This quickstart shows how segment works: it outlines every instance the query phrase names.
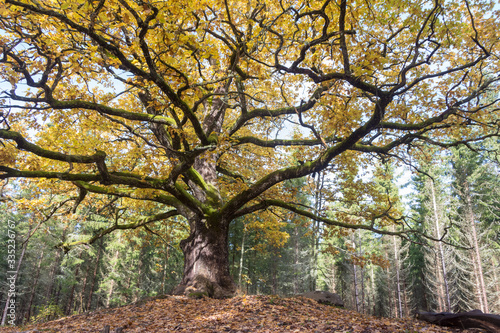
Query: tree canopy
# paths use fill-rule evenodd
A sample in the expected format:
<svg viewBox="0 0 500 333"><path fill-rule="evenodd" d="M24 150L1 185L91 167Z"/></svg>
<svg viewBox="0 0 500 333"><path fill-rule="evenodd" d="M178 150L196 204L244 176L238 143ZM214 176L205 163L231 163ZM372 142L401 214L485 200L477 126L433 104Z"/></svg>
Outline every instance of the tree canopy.
<svg viewBox="0 0 500 333"><path fill-rule="evenodd" d="M189 237L180 244L185 256L184 278L175 293L201 290L216 298L234 294L234 284L227 270L227 236L229 223L238 217L261 212L266 223L277 223L276 209L289 211L340 228L363 229L385 234L403 235L412 231L406 227L386 194L350 175L341 184L352 189L341 194L369 203L359 209L360 219L334 220L318 209L302 204L282 182L327 170L348 174L350 170L367 167L374 158L393 158L412 166L413 156L424 153L428 145L446 148L478 141L498 134L499 14L494 1L270 1L169 1L131 0L65 1L7 0L0 5L2 101L0 137L0 179L21 178L36 179L39 193L49 189L61 194L74 193L74 207L97 196L104 206L111 197L126 198L135 216L125 223L116 222L88 240L61 244L64 248L95 240L117 229L137 228L160 221L171 221L182 217L189 222ZM150 214L152 207L162 207L158 213ZM402 225L399 229L389 227L396 222Z"/></svg>

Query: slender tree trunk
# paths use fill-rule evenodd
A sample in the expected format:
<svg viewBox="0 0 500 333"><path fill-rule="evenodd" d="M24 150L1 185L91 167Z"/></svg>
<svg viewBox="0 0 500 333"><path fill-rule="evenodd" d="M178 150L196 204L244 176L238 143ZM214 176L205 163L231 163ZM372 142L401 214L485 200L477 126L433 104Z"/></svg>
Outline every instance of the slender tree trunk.
<svg viewBox="0 0 500 333"><path fill-rule="evenodd" d="M375 314L375 307L376 303L375 298L376 288L374 274L374 268L372 264L371 266L371 270L370 274L371 278L371 292L372 298L371 296L372 301L371 314Z"/></svg>
<svg viewBox="0 0 500 333"><path fill-rule="evenodd" d="M140 299L141 287L142 287L143 271L143 248L140 249L138 260L138 270L136 287L134 292L133 301L134 302L135 302Z"/></svg>
<svg viewBox="0 0 500 333"><path fill-rule="evenodd" d="M443 312L444 310L444 299L443 282L442 271L439 267L440 260L439 251L437 250L434 252L435 256L435 261L436 265L434 268L435 275L437 280L436 281L437 294L436 296L437 300L438 312Z"/></svg>
<svg viewBox="0 0 500 333"><path fill-rule="evenodd" d="M310 282L310 290L316 290L317 270L317 259L318 257L317 252L318 252L316 239L317 237L317 222L313 221L313 225L312 229L313 229L312 235L311 250L312 250L310 264L311 279Z"/></svg>
<svg viewBox="0 0 500 333"><path fill-rule="evenodd" d="M330 292L334 293L337 292L337 286L335 277L336 275L336 265L334 261L332 260L330 264L331 264L330 269L330 284L329 286Z"/></svg>
<svg viewBox="0 0 500 333"><path fill-rule="evenodd" d="M53 296L54 292L54 288L57 281L56 277L60 267L60 263L62 254L62 250L58 249L57 248L56 253L54 260L54 263L50 272L49 277L49 285L47 289L45 297L48 303L50 302Z"/></svg>
<svg viewBox="0 0 500 333"><path fill-rule="evenodd" d="M75 269L75 275L74 273L75 282L72 286L71 289L66 309L66 315L70 315L73 308L74 296L75 290L78 283L79 270L82 263L78 263ZM81 251L78 257L78 260L82 260L81 259L83 255L83 251Z"/></svg>
<svg viewBox="0 0 500 333"><path fill-rule="evenodd" d="M57 284L55 296L54 304L57 305L59 304L61 291L62 287L60 283L58 284Z"/></svg>
<svg viewBox="0 0 500 333"><path fill-rule="evenodd" d="M394 307L396 303L394 299L394 295L392 285L393 280L389 277L391 276L389 267L388 266L385 270L385 276L386 288L388 297L389 309L388 317L392 317L393 315ZM389 251L385 251L384 258L389 262L388 254L386 253Z"/></svg>
<svg viewBox="0 0 500 333"><path fill-rule="evenodd" d="M409 303L408 299L407 284L407 280L406 276L404 276L403 281L403 298L404 312L403 317L408 317L410 313L408 305Z"/></svg>
<svg viewBox="0 0 500 333"><path fill-rule="evenodd" d="M278 257L276 253L276 249L273 249L271 253L271 257L272 259L270 263L271 278L272 292L275 296L278 292L278 288L277 273L277 259Z"/></svg>
<svg viewBox="0 0 500 333"><path fill-rule="evenodd" d="M129 273L129 276L127 282L127 291L130 290L131 285L132 281L132 274ZM125 295L125 302L130 302L130 293L127 292ZM133 265L132 266L133 268Z"/></svg>
<svg viewBox="0 0 500 333"><path fill-rule="evenodd" d="M475 222L475 215L473 211L473 207L470 192L469 183L466 179L464 183L464 187L466 202L467 216L472 233L473 249L477 266L477 272L476 272L479 284L478 286L479 292L479 296L482 301L482 310L485 314L489 312L486 288L484 280L483 270L482 265L482 261L479 247L476 227Z"/></svg>
<svg viewBox="0 0 500 333"><path fill-rule="evenodd" d="M163 272L162 277L162 283L161 287L162 295L166 293L165 287L167 272L167 266L170 256L170 247L167 246L166 249L164 260Z"/></svg>
<svg viewBox="0 0 500 333"><path fill-rule="evenodd" d="M361 267L360 277L361 289L361 313L366 313L365 310L365 287L364 283L365 275L365 271L363 267Z"/></svg>
<svg viewBox="0 0 500 333"><path fill-rule="evenodd" d="M37 266L37 268L30 296L28 303L28 307L26 317L26 321L29 322L31 314L31 311L33 304L34 299L36 294L36 290L38 283L41 269L41 265L43 260L44 253L42 250Z"/></svg>
<svg viewBox="0 0 500 333"><path fill-rule="evenodd" d="M241 252L239 265L238 280L238 285L241 290L242 288L242 278L244 259L245 247L246 229L244 226L243 231L241 246Z"/></svg>
<svg viewBox="0 0 500 333"><path fill-rule="evenodd" d="M399 250L397 245L396 236L393 236L393 241L394 259L394 263L396 274L396 283L397 307L396 316L401 318L402 316L403 318L402 303L401 289L400 268L400 262L398 252L399 254Z"/></svg>
<svg viewBox="0 0 500 333"><path fill-rule="evenodd" d="M446 266L444 256L444 251L442 243L438 242L439 253L438 257L440 261L442 273L442 281L444 285L444 292L446 303L446 308L449 313L451 310L451 305L449 292L448 281ZM439 214L438 214L436 198L435 191L434 182L432 179L430 182L431 187L431 191L433 206L436 235L439 240L441 239L440 228Z"/></svg>
<svg viewBox="0 0 500 333"><path fill-rule="evenodd" d="M354 279L353 277L354 287L354 298L355 308L358 313L359 311L359 302L358 283L357 269L355 264L353 264L353 271Z"/></svg>
<svg viewBox="0 0 500 333"><path fill-rule="evenodd" d="M63 251L62 249L58 248L56 251L56 255L54 260L54 264L52 270L51 270L49 279L50 283L48 288L47 289L46 298L48 303L50 303L54 294L54 288L57 288L57 281L58 283L57 276L58 274L61 266ZM67 225L63 230L62 235L62 239L64 240L66 236L67 232Z"/></svg>
<svg viewBox="0 0 500 333"><path fill-rule="evenodd" d="M365 274L363 266L361 266L360 269L360 277L361 297L361 301L360 299L361 307L361 313L365 313L365 293L364 278L364 274ZM355 234L357 234L357 251L360 256L362 255L362 249L360 231L358 230ZM356 240L356 235L354 236Z"/></svg>
<svg viewBox="0 0 500 333"><path fill-rule="evenodd" d="M98 268L99 266L102 249L102 242L103 244L102 237L100 243L98 247L98 252L94 269L92 277L92 279L90 287L89 294L87 302L87 309L90 310L91 308L93 294L97 275Z"/></svg>
<svg viewBox="0 0 500 333"><path fill-rule="evenodd" d="M236 293L236 286L230 274L229 265L228 232L229 221L220 221L211 223L201 219L195 219L191 221L191 233L189 237L181 242L180 246L184 254L184 271L183 278L180 284L173 290L173 294L194 294L201 293L216 298L222 298L232 296Z"/></svg>
<svg viewBox="0 0 500 333"><path fill-rule="evenodd" d="M110 299L111 301L112 295L114 290L115 280L113 277L110 282L110 286L108 291L105 304L106 308L109 308L110 304ZM114 275L116 269L118 257L119 257L119 252L120 251L116 250L112 260L113 263L110 270L110 274L113 275Z"/></svg>
<svg viewBox="0 0 500 333"><path fill-rule="evenodd" d="M473 251L470 251L470 254L473 265L473 267L475 283L474 289L480 309L484 312L484 307L483 298L480 292L480 283L478 273L478 266L477 259Z"/></svg>
<svg viewBox="0 0 500 333"><path fill-rule="evenodd" d="M319 245L320 237L320 223L316 221L313 222L312 249L313 253L312 254L311 270L312 274L311 285L311 290L316 290L316 285L318 273L317 274L318 264ZM325 176L324 172L318 173L318 178L316 182L315 205L315 210L318 215L321 210L322 212L323 204L323 191Z"/></svg>
<svg viewBox="0 0 500 333"><path fill-rule="evenodd" d="M247 268L248 274L248 279L249 277L250 281L254 281L254 270L252 266L253 261L254 263L255 256L255 252L253 251L248 254ZM249 294L251 290L250 283L246 283L246 294Z"/></svg>
<svg viewBox="0 0 500 333"><path fill-rule="evenodd" d="M299 292L299 230L298 226L294 226L294 255L293 276L293 290L294 294L298 294Z"/></svg>
<svg viewBox="0 0 500 333"><path fill-rule="evenodd" d="M85 296L85 292L88 279L88 277L90 269L86 269L85 277L84 278L81 291L80 292L79 313L81 313L85 311L84 306Z"/></svg>

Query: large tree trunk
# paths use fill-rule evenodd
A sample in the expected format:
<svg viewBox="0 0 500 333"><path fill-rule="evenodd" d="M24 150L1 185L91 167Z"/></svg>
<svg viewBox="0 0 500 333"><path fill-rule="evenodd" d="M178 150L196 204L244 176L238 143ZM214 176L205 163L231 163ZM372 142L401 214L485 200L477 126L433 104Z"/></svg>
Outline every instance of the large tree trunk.
<svg viewBox="0 0 500 333"><path fill-rule="evenodd" d="M215 214L205 219L196 214L186 213L185 217L190 221L190 236L179 244L184 254L184 269L182 282L171 292L175 294L184 294L189 296L200 297L204 295L215 298L222 298L234 296L237 288L230 274L229 264L228 232L230 220L225 220ZM220 156L216 151L196 157L193 167L207 185L204 189L199 183L191 181L188 182L194 197L205 205L211 206L213 211L217 211L220 207L222 199L218 190L216 162ZM221 97L215 97L211 103L203 102L206 113L203 123L203 130L209 136L218 135L221 131L227 105ZM215 93L223 96L228 90L232 80L216 88Z"/></svg>
<svg viewBox="0 0 500 333"><path fill-rule="evenodd" d="M191 224L191 235L180 243L181 248L184 254L184 272L182 282L171 292L176 295L182 294L193 297L198 297L207 296L215 298L222 298L234 296L237 288L230 274L229 267L228 228L228 223L222 222L217 224L217 226L208 226L204 220L200 219Z"/></svg>

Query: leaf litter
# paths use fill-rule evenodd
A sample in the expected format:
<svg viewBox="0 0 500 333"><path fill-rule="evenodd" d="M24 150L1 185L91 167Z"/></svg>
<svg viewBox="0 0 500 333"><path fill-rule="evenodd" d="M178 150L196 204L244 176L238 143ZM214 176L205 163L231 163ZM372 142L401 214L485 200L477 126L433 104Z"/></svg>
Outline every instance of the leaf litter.
<svg viewBox="0 0 500 333"><path fill-rule="evenodd" d="M387 332L430 333L474 332L470 330L459 330L437 326L412 318L399 319L374 317L353 311L320 304L313 300L302 297L283 298L276 296L240 296L229 299L213 299L209 298L193 299L181 296L163 296L156 298L148 298L129 305L116 308L98 310L82 314L65 317L45 323L20 327L8 327L0 328L1 333L23 332L28 333L53 333L58 332L73 333L101 332L106 325L110 325L110 332L122 327L122 333L141 332L181 332L214 333L220 332L239 333L309 332L314 333L326 332L341 333L383 333Z"/></svg>

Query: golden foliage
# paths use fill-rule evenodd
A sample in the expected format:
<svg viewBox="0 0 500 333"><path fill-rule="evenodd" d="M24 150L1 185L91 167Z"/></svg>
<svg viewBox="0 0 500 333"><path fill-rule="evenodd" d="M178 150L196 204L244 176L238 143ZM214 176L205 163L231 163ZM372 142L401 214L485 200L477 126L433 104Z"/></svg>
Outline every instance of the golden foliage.
<svg viewBox="0 0 500 333"><path fill-rule="evenodd" d="M494 94L499 76L498 10L494 1L472 1L424 3L420 1L282 1L278 2L205 0L199 1L54 1L8 0L0 5L0 40L4 55L0 65L0 77L6 86L4 95L16 105L9 106L10 114L1 130L0 166L19 169L23 177L42 177L25 171L46 171L59 180L79 179L96 185L94 192L114 194L138 200L153 200L192 210L195 215L226 214L226 222L251 205L272 200L293 203L294 195L283 188L282 181L329 170L335 183L326 193L329 201L342 201L352 208L336 212L338 219L352 226L376 219L379 226L386 226L401 215L395 197L378 191L376 184L363 180L362 171L379 155L395 155L407 161L427 143L445 147L481 139L498 133L498 102ZM28 148L18 152L6 137L10 130L21 134L44 151ZM92 156L97 152L105 152L105 170L96 163L67 163L71 156ZM266 212L253 222L270 224L266 230L279 230L277 219ZM48 157L50 151L66 155L68 159ZM135 208L147 210L148 204L130 202ZM5 179L15 172L7 168L0 175ZM48 189L61 183L41 182ZM284 238L278 231L271 239ZM162 193L170 198L158 200Z"/></svg>

